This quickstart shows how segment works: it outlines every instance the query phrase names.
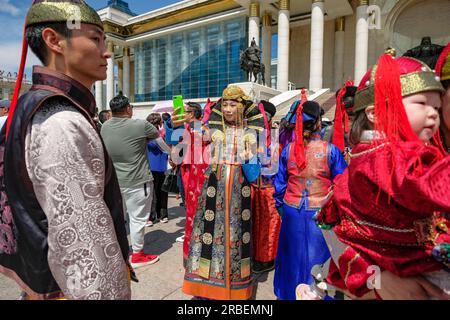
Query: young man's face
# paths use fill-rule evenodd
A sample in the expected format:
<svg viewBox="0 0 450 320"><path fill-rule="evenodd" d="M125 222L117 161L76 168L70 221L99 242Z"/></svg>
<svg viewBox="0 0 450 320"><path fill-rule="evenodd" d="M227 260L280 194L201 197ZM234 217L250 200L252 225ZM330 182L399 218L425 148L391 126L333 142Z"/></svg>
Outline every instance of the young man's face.
<svg viewBox="0 0 450 320"><path fill-rule="evenodd" d="M0 116L4 116L7 115L7 109L5 107L1 106L0 107Z"/></svg>
<svg viewBox="0 0 450 320"><path fill-rule="evenodd" d="M107 51L105 39L105 35L102 29L97 26L89 24L81 24L81 28L72 30L72 36L70 39L64 40L61 44L66 63L66 69L79 80L94 82L100 80L105 80L107 76L107 59L111 57L111 53Z"/></svg>
<svg viewBox="0 0 450 320"><path fill-rule="evenodd" d="M422 92L403 98L403 102L408 119L413 130L422 141L429 142L437 131L440 125L439 110L441 106L441 97L439 92Z"/></svg>

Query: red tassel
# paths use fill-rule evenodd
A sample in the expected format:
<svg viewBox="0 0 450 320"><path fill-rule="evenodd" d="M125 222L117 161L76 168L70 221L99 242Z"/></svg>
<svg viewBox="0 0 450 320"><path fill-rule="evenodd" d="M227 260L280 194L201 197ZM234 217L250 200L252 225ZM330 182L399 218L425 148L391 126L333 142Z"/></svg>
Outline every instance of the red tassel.
<svg viewBox="0 0 450 320"><path fill-rule="evenodd" d="M419 139L410 126L403 103L402 92L400 80L400 71L398 65L391 56L387 54L383 54L380 59L378 65L375 82L375 115L377 120L375 126L376 130L385 134L387 139L391 142L395 142L399 140L406 141L417 141Z"/></svg>
<svg viewBox="0 0 450 320"><path fill-rule="evenodd" d="M390 143L388 147L391 148L392 155L396 155L396 145L398 141L418 141L419 139L412 129L407 116L403 103L399 66L391 56L387 54L383 54L379 60L375 78L375 130L378 132L383 132L388 142ZM382 168L377 168L380 176L380 180L388 182L387 186L388 196L393 196L391 184L393 174L396 166L395 157L392 157L392 163L385 162Z"/></svg>
<svg viewBox="0 0 450 320"><path fill-rule="evenodd" d="M334 125L334 129L333 133L332 142L335 145L339 148L341 152L344 152L345 148L344 132L347 133L349 132L349 120L348 115L345 109L345 106L342 100L346 92L347 87L354 85L353 81L347 81L344 87L340 90L336 99L336 107Z"/></svg>
<svg viewBox="0 0 450 320"><path fill-rule="evenodd" d="M297 109L296 114L296 122L295 146L295 153L297 165L300 170L304 169L306 166L306 160L304 147L303 134L303 120L302 118L303 104L308 101L305 89L302 89L301 94L301 102Z"/></svg>
<svg viewBox="0 0 450 320"><path fill-rule="evenodd" d="M26 24L25 22L23 37L22 48L21 61L18 74L18 77L16 82L14 91L6 124L6 140L8 137L10 127L14 114L17 104L20 92L26 62L28 49L28 44L26 40Z"/></svg>
<svg viewBox="0 0 450 320"><path fill-rule="evenodd" d="M344 151L345 147L343 128L342 119L343 118L341 106L339 102L337 102L336 107L334 123L334 127L332 139L332 143L337 146L340 150L342 152ZM346 90L345 89L341 89L341 91L338 95L337 99L341 99L342 97L342 93L341 95L342 90Z"/></svg>

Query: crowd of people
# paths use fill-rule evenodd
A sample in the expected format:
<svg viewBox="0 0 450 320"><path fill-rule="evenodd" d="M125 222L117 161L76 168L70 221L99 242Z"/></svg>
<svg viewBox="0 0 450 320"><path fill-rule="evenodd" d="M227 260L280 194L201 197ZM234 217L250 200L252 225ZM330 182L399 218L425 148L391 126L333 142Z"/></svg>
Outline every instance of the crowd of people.
<svg viewBox="0 0 450 320"><path fill-rule="evenodd" d="M33 87L19 99L17 89L11 103L0 101L5 122L0 135L0 272L15 280L28 299L131 299L131 281L138 281L134 269L158 262L161 258L144 248L145 228L169 220L168 194L174 183L186 212L181 262L185 272L182 291L195 299L246 300L254 296L254 275L274 269L274 293L279 300L359 299L450 299L450 156L450 42L432 67L412 57L396 57L392 51L383 54L358 85L348 81L336 94L336 109L333 123L321 122L324 111L316 101L308 101L308 93L305 89L279 124L272 121L278 109L268 101L254 101L240 87L231 85L224 89L221 99L202 106L193 102L186 103L184 113L177 109L171 114L152 113L144 120L133 118L133 106L125 95L119 94L109 102L110 111L102 111L97 117L95 100L90 90L95 81L106 79L106 61L111 56L106 47L102 22L96 12L83 1L51 1L59 10L47 11L49 3L36 1L28 14L24 47L29 46L44 65L33 67ZM74 8L85 12L79 29L68 30L66 22Z"/></svg>

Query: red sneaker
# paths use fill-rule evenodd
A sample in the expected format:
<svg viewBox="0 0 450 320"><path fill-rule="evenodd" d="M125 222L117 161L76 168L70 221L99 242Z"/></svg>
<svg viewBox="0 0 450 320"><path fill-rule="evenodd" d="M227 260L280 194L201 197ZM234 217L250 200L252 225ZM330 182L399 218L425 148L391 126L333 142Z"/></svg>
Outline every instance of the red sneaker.
<svg viewBox="0 0 450 320"><path fill-rule="evenodd" d="M155 255L145 254L143 250L141 250L141 251L137 253L133 253L131 257L131 266L134 268L138 268L144 266L153 264L159 261L159 256Z"/></svg>

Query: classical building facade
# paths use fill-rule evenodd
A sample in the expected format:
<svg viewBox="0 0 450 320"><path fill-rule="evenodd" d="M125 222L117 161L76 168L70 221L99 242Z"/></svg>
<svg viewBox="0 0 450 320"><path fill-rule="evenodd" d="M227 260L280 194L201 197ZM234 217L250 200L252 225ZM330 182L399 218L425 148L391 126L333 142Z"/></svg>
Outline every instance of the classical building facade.
<svg viewBox="0 0 450 320"><path fill-rule="evenodd" d="M394 47L400 56L411 48L419 45L423 37L430 36L433 43L443 45L450 41L450 1L446 0L228 0L194 0L184 1L150 12L136 16L124 1L109 1L109 7L98 11L105 25L109 49L114 52L114 57L109 61L108 78L105 82L96 84L95 89L98 105L105 108L109 100L121 90L138 106L150 106L158 101L169 100L175 95L182 94L185 98L193 100L218 97L223 89L230 83L243 82L246 78L239 65L240 52L248 46L253 38L262 49L262 59L266 66L266 79L272 79L267 82L280 92L302 87L315 91L325 88L336 89L349 79L360 80L370 65L374 64L386 47Z"/></svg>

